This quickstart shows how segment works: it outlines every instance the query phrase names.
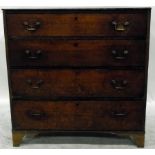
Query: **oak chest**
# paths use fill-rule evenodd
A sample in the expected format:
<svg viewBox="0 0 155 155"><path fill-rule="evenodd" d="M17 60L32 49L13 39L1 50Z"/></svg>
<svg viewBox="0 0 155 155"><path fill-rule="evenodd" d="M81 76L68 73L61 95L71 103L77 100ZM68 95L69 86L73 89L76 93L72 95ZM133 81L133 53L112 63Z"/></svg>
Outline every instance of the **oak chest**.
<svg viewBox="0 0 155 155"><path fill-rule="evenodd" d="M120 135L126 135L133 139L137 146L144 147L145 121L146 96L147 92L147 76L148 64L149 42L150 16L150 8L128 8L112 9L44 9L40 10L24 9L19 10L13 9L3 10L4 16L4 23L6 42L6 48L11 109L12 123L13 143L15 147L20 144L23 137L29 133L35 133L50 132L54 134L75 135L101 135L105 133L114 133Z"/></svg>

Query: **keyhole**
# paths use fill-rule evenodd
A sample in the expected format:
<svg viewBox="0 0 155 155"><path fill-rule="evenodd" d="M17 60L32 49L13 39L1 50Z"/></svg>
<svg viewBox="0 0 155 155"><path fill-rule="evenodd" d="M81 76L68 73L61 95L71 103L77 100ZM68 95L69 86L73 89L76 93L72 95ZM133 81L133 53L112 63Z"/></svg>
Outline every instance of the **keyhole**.
<svg viewBox="0 0 155 155"><path fill-rule="evenodd" d="M78 43L74 43L74 47L78 47L80 45Z"/></svg>
<svg viewBox="0 0 155 155"><path fill-rule="evenodd" d="M74 20L77 21L78 21L78 17L75 17Z"/></svg>
<svg viewBox="0 0 155 155"><path fill-rule="evenodd" d="M79 103L77 101L76 106L79 106Z"/></svg>

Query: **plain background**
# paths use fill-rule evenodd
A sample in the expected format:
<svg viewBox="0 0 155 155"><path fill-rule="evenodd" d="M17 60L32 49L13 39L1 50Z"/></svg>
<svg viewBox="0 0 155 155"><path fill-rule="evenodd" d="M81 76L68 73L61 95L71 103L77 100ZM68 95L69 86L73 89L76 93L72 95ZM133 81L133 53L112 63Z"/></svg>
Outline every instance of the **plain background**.
<svg viewBox="0 0 155 155"><path fill-rule="evenodd" d="M75 0L77 1L71 0L41 0L28 0L24 1L20 0L0 0L0 113L3 109L4 105L8 106L9 108L9 95L8 91L7 72L6 64L5 47L4 35L3 24L3 18L1 9L4 8L56 8L77 8L85 7L83 8L90 7L97 7L101 8L108 7L144 7L149 6L147 7L152 7L151 23L150 38L150 49L149 64L148 83L148 98L147 113L149 113L149 108L150 108L155 105L155 74L154 69L155 61L154 59L155 53L153 50L155 47L155 41L154 43L155 37L155 8L150 1L153 1L151 0L128 0L130 1L124 0ZM93 153L91 150L90 154ZM129 153L127 150L126 154ZM97 153L96 150L95 153ZM20 152L23 153L25 152ZM83 153L85 152L80 152Z"/></svg>

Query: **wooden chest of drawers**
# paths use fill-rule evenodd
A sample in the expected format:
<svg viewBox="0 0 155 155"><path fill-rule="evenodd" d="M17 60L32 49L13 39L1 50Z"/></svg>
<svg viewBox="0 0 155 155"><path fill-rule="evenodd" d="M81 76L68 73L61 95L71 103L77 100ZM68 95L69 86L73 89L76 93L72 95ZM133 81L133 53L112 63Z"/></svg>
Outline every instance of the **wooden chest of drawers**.
<svg viewBox="0 0 155 155"><path fill-rule="evenodd" d="M14 146L19 145L25 135L29 133L33 133L50 132L55 134L76 135L95 135L107 133L114 133L120 135L126 135L133 139L137 146L144 147L145 121L145 111L146 105L147 83L148 57L149 49L150 8L133 8L127 9L78 9L24 10L3 10L4 14L4 23L6 42L6 48L11 108L12 124L13 142Z"/></svg>

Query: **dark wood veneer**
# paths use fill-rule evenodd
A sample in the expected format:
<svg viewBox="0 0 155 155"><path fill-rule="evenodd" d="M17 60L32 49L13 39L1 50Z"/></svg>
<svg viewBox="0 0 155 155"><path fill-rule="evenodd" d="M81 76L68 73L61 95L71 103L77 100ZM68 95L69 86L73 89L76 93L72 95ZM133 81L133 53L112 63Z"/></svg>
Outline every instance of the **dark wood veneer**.
<svg viewBox="0 0 155 155"><path fill-rule="evenodd" d="M84 70L50 70L46 71L42 70L12 70L11 76L12 90L12 94L15 96L32 97L41 97L45 98L56 97L65 97L63 96L70 97L143 97L144 93L144 74L143 70L133 71L124 71L120 70L106 71L101 69L91 70ZM128 83L123 84L124 80ZM114 82L113 84L113 80L117 80ZM18 85L16 84L18 80Z"/></svg>
<svg viewBox="0 0 155 155"><path fill-rule="evenodd" d="M13 40L9 41L9 47L10 62L11 66L16 67L43 67L48 66L52 67L69 66L75 67L88 66L92 67L95 66L144 66L145 58L145 51L146 47L144 40L109 40L39 40L34 39L32 40Z"/></svg>
<svg viewBox="0 0 155 155"><path fill-rule="evenodd" d="M80 13L64 14L38 14L32 13L34 14L7 14L6 19L7 17L8 36L95 36L146 36L147 27L146 26L147 18L146 14L142 13L132 14L133 13L128 14L124 14L122 13L118 14L112 13L114 14L99 14L94 12L94 14L84 14ZM116 27L120 24L124 26L124 31L115 30L115 26L111 23L114 21L116 22ZM129 22L129 25L125 26L125 22ZM26 21L27 26L23 25ZM40 23L39 27L36 23Z"/></svg>
<svg viewBox="0 0 155 155"><path fill-rule="evenodd" d="M131 137L137 146L144 147L145 119L145 115L147 91L147 77L149 50L150 8L109 8L105 9L4 9L4 26L6 41L6 49L9 84L11 112L13 129L13 145L18 146L21 142L23 137L27 132L35 135L41 132L51 132L57 135L62 133L66 134L70 133L74 135L86 134L113 133Z"/></svg>
<svg viewBox="0 0 155 155"><path fill-rule="evenodd" d="M143 102L138 101L134 103L130 101L112 101L114 102L108 101L67 101L63 102L63 101L52 102L48 101L44 102L24 101L13 101L13 109L14 125L15 129L46 129L59 130L113 130L111 131L120 130L142 130L143 128L144 106Z"/></svg>

